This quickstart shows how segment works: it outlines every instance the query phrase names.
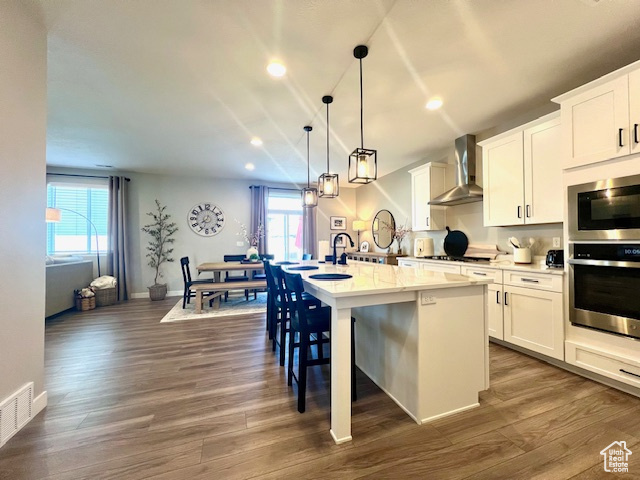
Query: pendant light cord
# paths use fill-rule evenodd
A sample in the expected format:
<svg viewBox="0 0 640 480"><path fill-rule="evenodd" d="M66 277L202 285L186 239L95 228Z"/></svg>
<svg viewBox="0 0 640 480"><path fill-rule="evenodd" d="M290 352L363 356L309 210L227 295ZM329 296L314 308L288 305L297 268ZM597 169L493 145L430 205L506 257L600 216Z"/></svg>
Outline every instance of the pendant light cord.
<svg viewBox="0 0 640 480"><path fill-rule="evenodd" d="M361 130L361 148L364 149L363 132L363 89L362 68L362 60L360 57L359 61L360 67L360 96L361 106L360 110Z"/></svg>
<svg viewBox="0 0 640 480"><path fill-rule="evenodd" d="M329 166L329 103L327 103L326 111L327 125L327 137L326 141L327 147L327 174L330 173Z"/></svg>
<svg viewBox="0 0 640 480"><path fill-rule="evenodd" d="M308 190L310 187L310 157L309 138L309 131L307 131L307 161L308 165L307 186Z"/></svg>

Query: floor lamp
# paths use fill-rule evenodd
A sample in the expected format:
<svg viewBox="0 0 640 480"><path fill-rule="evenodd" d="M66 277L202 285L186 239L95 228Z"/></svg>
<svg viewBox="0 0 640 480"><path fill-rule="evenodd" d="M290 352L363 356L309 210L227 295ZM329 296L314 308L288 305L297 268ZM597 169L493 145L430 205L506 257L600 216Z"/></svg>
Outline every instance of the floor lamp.
<svg viewBox="0 0 640 480"><path fill-rule="evenodd" d="M360 232L365 230L366 228L366 222L362 220L354 220L352 223L352 229L357 232L357 250L359 253L360 249L360 239L359 241Z"/></svg>
<svg viewBox="0 0 640 480"><path fill-rule="evenodd" d="M96 249L97 263L98 277L101 277L101 272L99 254L98 234L97 229L91 220L84 215L80 214L80 213L66 208L58 207L52 208L47 206L46 211L46 223L56 223L60 222L61 218L61 211L67 211L75 214L83 218L88 221L91 226L93 227L96 238Z"/></svg>

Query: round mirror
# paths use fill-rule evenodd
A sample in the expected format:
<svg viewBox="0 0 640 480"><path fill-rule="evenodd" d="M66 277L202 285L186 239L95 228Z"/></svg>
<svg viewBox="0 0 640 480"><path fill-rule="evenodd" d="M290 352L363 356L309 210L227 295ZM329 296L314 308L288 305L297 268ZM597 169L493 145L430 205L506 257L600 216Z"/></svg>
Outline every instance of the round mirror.
<svg viewBox="0 0 640 480"><path fill-rule="evenodd" d="M388 248L393 241L396 226L393 215L387 210L380 210L376 215L372 223L372 233L375 244L382 249Z"/></svg>

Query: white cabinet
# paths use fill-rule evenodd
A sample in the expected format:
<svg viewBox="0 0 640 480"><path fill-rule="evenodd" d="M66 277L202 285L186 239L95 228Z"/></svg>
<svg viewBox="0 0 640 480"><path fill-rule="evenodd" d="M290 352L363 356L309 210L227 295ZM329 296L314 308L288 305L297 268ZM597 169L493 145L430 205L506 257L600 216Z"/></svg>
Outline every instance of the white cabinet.
<svg viewBox="0 0 640 480"><path fill-rule="evenodd" d="M412 231L444 230L446 222L446 212L445 207L439 206L432 206L427 203L433 199L446 191L446 164L437 163L429 163L408 171L411 175L412 207Z"/></svg>
<svg viewBox="0 0 640 480"><path fill-rule="evenodd" d="M440 262L421 262L421 268L431 271L446 273L459 274L461 273L461 269L460 265L454 263Z"/></svg>
<svg viewBox="0 0 640 480"><path fill-rule="evenodd" d="M618 354L571 341L566 341L566 359L567 363L571 364L627 384L640 388L640 360L622 356Z"/></svg>
<svg viewBox="0 0 640 480"><path fill-rule="evenodd" d="M398 266L405 267L409 267L418 268L420 267L420 263L416 261L407 260L403 259L398 259Z"/></svg>
<svg viewBox="0 0 640 480"><path fill-rule="evenodd" d="M563 197L561 157L561 135L559 114L555 112L523 126L479 143L483 153L483 183L484 193L483 210L485 226L499 226L561 222Z"/></svg>
<svg viewBox="0 0 640 480"><path fill-rule="evenodd" d="M504 341L538 352L557 359L564 360L564 338L562 293L537 290L532 288L527 288L504 285L503 311L504 315Z"/></svg>
<svg viewBox="0 0 640 480"><path fill-rule="evenodd" d="M503 307L502 303L503 293L503 285L494 283L487 286L487 311L488 335L491 337L504 340L503 317Z"/></svg>
<svg viewBox="0 0 640 480"><path fill-rule="evenodd" d="M561 105L563 148L563 167L567 169L640 152L640 133L637 125L640 121L640 61L619 70L553 99L557 103Z"/></svg>

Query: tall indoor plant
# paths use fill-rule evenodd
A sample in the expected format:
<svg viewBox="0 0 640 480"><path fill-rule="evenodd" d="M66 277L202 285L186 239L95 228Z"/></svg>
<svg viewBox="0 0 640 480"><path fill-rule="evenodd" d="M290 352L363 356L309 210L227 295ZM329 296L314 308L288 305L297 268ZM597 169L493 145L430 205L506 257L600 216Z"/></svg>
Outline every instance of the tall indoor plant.
<svg viewBox="0 0 640 480"><path fill-rule="evenodd" d="M150 235L151 238L148 244L146 257L150 260L146 263L155 270L154 284L148 288L151 300L163 300L167 292L167 287L166 283L162 284L157 281L163 276L160 268L163 263L168 262L172 262L175 260L170 256L174 249L169 247L175 240L172 236L178 229L175 223L170 221L171 215L165 212L167 206L162 206L156 198L156 210L146 214L153 218L153 222L142 227L142 231Z"/></svg>

